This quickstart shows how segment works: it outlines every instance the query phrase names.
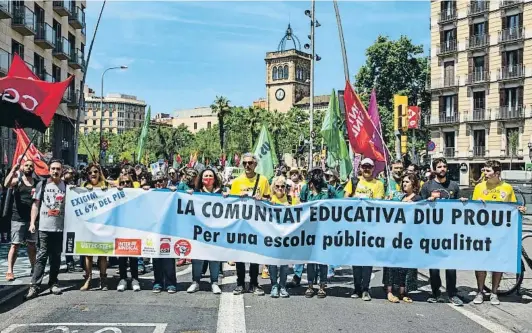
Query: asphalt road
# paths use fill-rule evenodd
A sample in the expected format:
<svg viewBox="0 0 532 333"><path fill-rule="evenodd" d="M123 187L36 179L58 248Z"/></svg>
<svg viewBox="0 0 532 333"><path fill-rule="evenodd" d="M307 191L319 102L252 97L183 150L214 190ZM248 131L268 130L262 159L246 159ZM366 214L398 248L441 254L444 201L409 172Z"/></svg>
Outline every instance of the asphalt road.
<svg viewBox="0 0 532 333"><path fill-rule="evenodd" d="M85 292L78 291L81 281L81 273L61 274L63 295L56 296L44 291L39 298L24 302L21 294L0 305L0 331L8 333L66 332L75 333L133 332L137 333L202 332L270 332L357 332L361 331L384 332L465 332L469 333L499 331L488 323L483 326L455 309L447 304L426 304L427 293L422 291L412 294L415 303L390 304L385 298L385 294L381 286L381 274L379 269L375 269L372 285L373 301L367 302L350 298L352 281L350 268L341 269L329 285L328 297L324 299L305 299L303 287L290 290L292 296L288 299L272 299L268 295L260 297L249 294L233 297L232 292L236 281L235 272L226 265L225 279L221 280L223 295L212 295L207 277L201 291L194 294L185 293L191 281L190 266L178 268L178 294L153 294L151 290L151 274L141 277L142 292L127 291L122 293L112 290L105 292L96 290ZM260 280L268 294L269 280ZM115 269L109 269L109 276L114 274ZM110 286L116 288L117 278ZM420 280L420 286L427 283Z"/></svg>

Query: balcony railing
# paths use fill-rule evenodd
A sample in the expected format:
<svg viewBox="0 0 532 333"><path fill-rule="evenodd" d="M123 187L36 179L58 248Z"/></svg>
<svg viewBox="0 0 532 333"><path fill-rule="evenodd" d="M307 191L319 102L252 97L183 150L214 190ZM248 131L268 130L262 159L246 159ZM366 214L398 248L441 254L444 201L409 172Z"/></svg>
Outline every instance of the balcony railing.
<svg viewBox="0 0 532 333"><path fill-rule="evenodd" d="M60 60L66 60L70 59L70 50L71 50L69 41L65 38L63 37L62 39L56 40L56 42L53 51L53 55Z"/></svg>
<svg viewBox="0 0 532 333"><path fill-rule="evenodd" d="M85 14L83 10L79 7L75 7L71 6L70 9L70 14L68 20L70 25L75 28L77 29L81 29L84 27L85 23Z"/></svg>
<svg viewBox="0 0 532 333"><path fill-rule="evenodd" d="M521 64L517 65L513 65L513 66L502 67L499 71L499 80L508 80L522 78L524 75L525 71L525 67Z"/></svg>
<svg viewBox="0 0 532 333"><path fill-rule="evenodd" d="M37 26L37 33L34 39L35 43L45 49L52 49L54 46L54 36L55 36L53 28L47 23L42 22L44 23L38 23Z"/></svg>
<svg viewBox="0 0 532 333"><path fill-rule="evenodd" d="M8 70L10 65L11 57L10 53L2 49L0 49L0 74L4 76L7 75Z"/></svg>
<svg viewBox="0 0 532 333"><path fill-rule="evenodd" d="M455 123L459 122L459 115L457 114L448 115L444 114L440 114L439 117L439 123L444 124L448 124Z"/></svg>
<svg viewBox="0 0 532 333"><path fill-rule="evenodd" d="M497 119L500 120L515 120L524 118L525 114L525 110L524 106L520 105L516 106L501 106L499 107L499 111L497 115Z"/></svg>
<svg viewBox="0 0 532 333"><path fill-rule="evenodd" d="M474 15L479 14L488 10L489 10L489 1L485 0L485 1L480 0L482 1L471 1L469 5L468 12L469 15Z"/></svg>
<svg viewBox="0 0 532 333"><path fill-rule="evenodd" d="M505 29L501 31L499 31L499 42L503 43L506 42L510 42L519 40L523 39L524 35L524 28L522 27L510 27L512 28Z"/></svg>
<svg viewBox="0 0 532 333"><path fill-rule="evenodd" d="M503 8L515 5L522 3L523 3L523 1L515 0L501 0L499 6L499 8Z"/></svg>
<svg viewBox="0 0 532 333"><path fill-rule="evenodd" d="M457 50L457 41L455 40L450 40L440 43L440 46L437 51L437 54L441 55L442 54L450 53L458 51Z"/></svg>
<svg viewBox="0 0 532 333"><path fill-rule="evenodd" d="M484 82L489 81L489 71L474 70L473 72L468 74L468 78L467 83L470 84L480 83Z"/></svg>
<svg viewBox="0 0 532 333"><path fill-rule="evenodd" d="M431 89L438 89L449 88L458 86L459 82L459 77L452 76L448 75L450 76L446 76L443 78L437 79L431 83Z"/></svg>
<svg viewBox="0 0 532 333"><path fill-rule="evenodd" d="M33 11L23 5L13 6L13 11L12 28L16 31L25 36L35 35L36 31L36 24L35 15Z"/></svg>
<svg viewBox="0 0 532 333"><path fill-rule="evenodd" d="M4 19L11 18L12 16L12 1L10 0L0 0L0 19Z"/></svg>
<svg viewBox="0 0 532 333"><path fill-rule="evenodd" d="M476 157L484 157L486 153L486 151L485 146L474 146L473 149L473 156Z"/></svg>
<svg viewBox="0 0 532 333"><path fill-rule="evenodd" d="M438 22L441 23L451 21L457 18L457 13L455 9L450 9L452 10L445 10L441 12L440 13L440 14Z"/></svg>
<svg viewBox="0 0 532 333"><path fill-rule="evenodd" d="M83 52L79 49L74 49L76 50L71 50L70 57L68 63L71 68L78 69L82 69L85 67L84 56Z"/></svg>
<svg viewBox="0 0 532 333"><path fill-rule="evenodd" d="M490 114L489 110L478 108L477 109L473 109L472 112L468 112L466 119L466 121L471 122L478 122L490 120Z"/></svg>
<svg viewBox="0 0 532 333"><path fill-rule="evenodd" d="M453 147L445 147L443 153L445 158L454 158L455 156L455 148Z"/></svg>
<svg viewBox="0 0 532 333"><path fill-rule="evenodd" d="M489 45L489 35L485 34L477 34L479 35L474 35L469 37L467 40L467 45L469 49L474 48L484 47Z"/></svg>
<svg viewBox="0 0 532 333"><path fill-rule="evenodd" d="M67 4L67 2L69 3L72 1L53 1L53 10L61 16L68 16L70 13L69 8Z"/></svg>
<svg viewBox="0 0 532 333"><path fill-rule="evenodd" d="M71 88L73 87L69 87L68 92L69 95L68 100L67 102L68 106L74 106L78 105L78 91L74 89Z"/></svg>

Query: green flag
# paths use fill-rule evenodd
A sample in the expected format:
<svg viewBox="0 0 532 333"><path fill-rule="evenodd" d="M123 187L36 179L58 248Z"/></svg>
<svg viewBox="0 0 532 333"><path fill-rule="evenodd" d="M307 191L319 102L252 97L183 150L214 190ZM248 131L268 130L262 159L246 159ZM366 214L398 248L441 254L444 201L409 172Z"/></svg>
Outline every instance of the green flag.
<svg viewBox="0 0 532 333"><path fill-rule="evenodd" d="M340 177L341 181L347 180L352 170L352 164L350 159L348 147L344 138L338 100L334 88L330 97L329 106L324 118L321 130L321 133L327 147L327 165L332 168L340 168Z"/></svg>
<svg viewBox="0 0 532 333"><path fill-rule="evenodd" d="M263 125L257 142L253 151L255 155L258 159L258 163L255 171L259 174L264 175L268 180L272 178L275 174L275 167L278 163L278 162L274 146L268 131L265 125Z"/></svg>
<svg viewBox="0 0 532 333"><path fill-rule="evenodd" d="M139 140L138 145L137 154L139 162L140 161L142 156L145 144L147 139L148 133L151 117L151 106L150 106L146 115L144 121Z"/></svg>

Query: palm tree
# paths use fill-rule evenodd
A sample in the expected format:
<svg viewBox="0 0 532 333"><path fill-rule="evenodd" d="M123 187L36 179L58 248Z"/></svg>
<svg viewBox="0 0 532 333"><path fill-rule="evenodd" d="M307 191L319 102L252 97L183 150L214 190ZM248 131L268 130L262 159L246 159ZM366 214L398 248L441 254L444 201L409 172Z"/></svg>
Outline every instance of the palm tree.
<svg viewBox="0 0 532 333"><path fill-rule="evenodd" d="M224 118L230 113L231 109L229 105L230 101L226 98L222 96L216 96L214 103L210 107L213 113L217 115L218 119L219 127L220 146L223 154L224 151Z"/></svg>
<svg viewBox="0 0 532 333"><path fill-rule="evenodd" d="M279 149L280 134L287 129L287 119L286 114L280 113L276 110L272 113L269 124L270 131L272 134L276 152L279 156L283 156Z"/></svg>
<svg viewBox="0 0 532 333"><path fill-rule="evenodd" d="M246 117L251 130L251 146L254 147L255 141L257 138L259 133L260 127L264 120L268 118L267 111L264 109L254 107L250 107L246 109Z"/></svg>

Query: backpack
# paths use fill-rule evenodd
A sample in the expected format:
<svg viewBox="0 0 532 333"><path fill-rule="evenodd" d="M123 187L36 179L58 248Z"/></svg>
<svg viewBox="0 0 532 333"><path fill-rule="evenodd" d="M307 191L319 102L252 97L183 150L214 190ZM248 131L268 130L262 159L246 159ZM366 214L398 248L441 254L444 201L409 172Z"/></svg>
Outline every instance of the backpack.
<svg viewBox="0 0 532 333"><path fill-rule="evenodd" d="M351 179L350 179L352 186L352 194L351 192L350 197L353 197L355 193L359 182L359 178L356 176L351 176Z"/></svg>

